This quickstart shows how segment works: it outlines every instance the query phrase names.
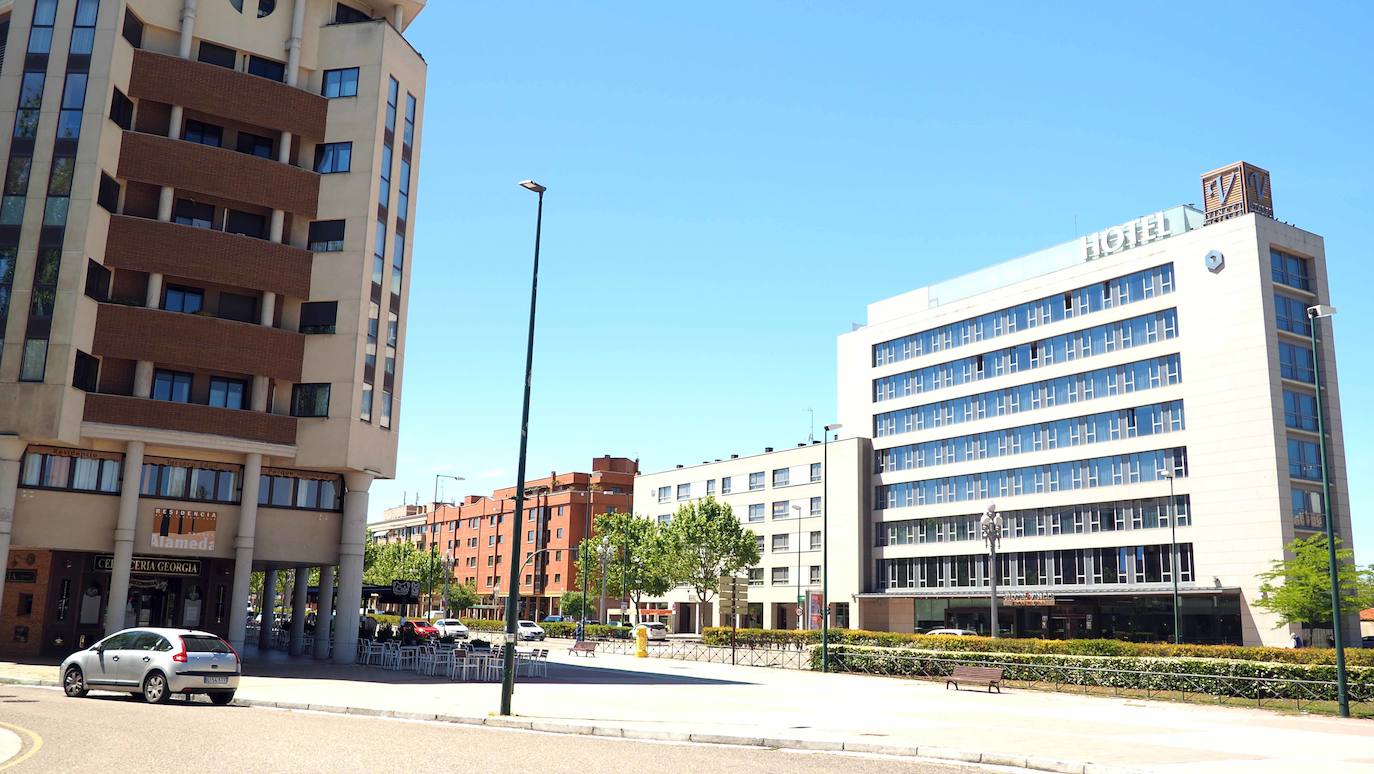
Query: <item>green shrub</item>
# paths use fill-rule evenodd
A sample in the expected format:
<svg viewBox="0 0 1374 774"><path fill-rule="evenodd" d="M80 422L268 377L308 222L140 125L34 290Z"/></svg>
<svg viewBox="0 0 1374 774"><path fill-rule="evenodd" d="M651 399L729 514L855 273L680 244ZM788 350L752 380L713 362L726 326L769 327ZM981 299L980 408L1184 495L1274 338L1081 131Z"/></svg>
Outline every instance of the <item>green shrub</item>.
<svg viewBox="0 0 1374 774"><path fill-rule="evenodd" d="M1104 656L995 652L951 652L947 650L838 645L829 650L829 670L913 677L948 675L956 665L981 665L1000 666L1007 680L1160 691L1177 691L1258 699L1335 700L1335 668L1329 665L1262 662L1252 660L1185 657ZM1374 668L1358 667L1348 670L1351 701L1374 701ZM1294 681L1322 681L1319 685L1300 685L1289 682L1263 682L1230 678L1265 678ZM811 649L812 669L820 669L820 648Z"/></svg>
<svg viewBox="0 0 1374 774"><path fill-rule="evenodd" d="M1088 639L1054 640L1026 638L994 638L971 636L933 636L902 633L841 629L831 629L830 645L850 645L925 649L935 651L1015 653L1054 655L1151 657L1156 658L1192 658L1316 665L1334 665L1334 651L1330 649L1307 648L1303 649L1160 643L1138 643L1112 639ZM803 647L820 643L820 631L739 629L736 643L741 646L776 647ZM1374 650L1346 649L1347 665L1374 667ZM711 627L704 632L706 644L729 645L731 629L723 627Z"/></svg>
<svg viewBox="0 0 1374 774"><path fill-rule="evenodd" d="M622 627L599 625L588 625L585 633L588 638L597 639L626 638L630 630ZM576 623L570 622L545 622L539 624L548 637L563 638L571 638L575 636L576 628ZM463 619L463 623L473 632L504 632L506 623L502 620L476 619Z"/></svg>

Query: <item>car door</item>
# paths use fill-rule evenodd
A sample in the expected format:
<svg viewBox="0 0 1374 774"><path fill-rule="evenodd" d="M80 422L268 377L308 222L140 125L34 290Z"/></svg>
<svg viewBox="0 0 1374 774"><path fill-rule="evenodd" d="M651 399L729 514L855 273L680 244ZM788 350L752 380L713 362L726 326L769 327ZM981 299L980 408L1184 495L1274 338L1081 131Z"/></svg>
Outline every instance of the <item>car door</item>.
<svg viewBox="0 0 1374 774"><path fill-rule="evenodd" d="M166 640L158 634L151 632L140 632L121 654L118 670L118 680L122 685L140 686L146 673L153 665L154 657L160 646L166 646Z"/></svg>
<svg viewBox="0 0 1374 774"><path fill-rule="evenodd" d="M100 643L90 662L90 667L87 671L86 680L88 684L120 685L119 669L126 657L126 650L133 642L139 632L131 631L118 633Z"/></svg>

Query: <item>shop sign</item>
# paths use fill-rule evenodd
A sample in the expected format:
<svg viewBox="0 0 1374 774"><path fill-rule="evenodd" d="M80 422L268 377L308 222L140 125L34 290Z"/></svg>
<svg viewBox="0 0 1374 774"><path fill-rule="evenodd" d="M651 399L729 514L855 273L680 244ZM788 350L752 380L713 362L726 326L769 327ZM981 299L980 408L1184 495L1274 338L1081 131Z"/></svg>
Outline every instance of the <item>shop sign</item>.
<svg viewBox="0 0 1374 774"><path fill-rule="evenodd" d="M37 579L37 571L30 569L11 569L6 571L4 580L8 583L36 583Z"/></svg>
<svg viewBox="0 0 1374 774"><path fill-rule="evenodd" d="M131 562L131 570L133 574L193 577L201 575L201 560L134 556ZM111 572L113 567L113 555L101 554L94 558L94 570L101 572Z"/></svg>
<svg viewBox="0 0 1374 774"><path fill-rule="evenodd" d="M1001 601L1004 606L1011 607L1031 607L1054 606L1057 601L1055 597L1049 594L1025 592L1023 593L1014 593L1003 596Z"/></svg>
<svg viewBox="0 0 1374 774"><path fill-rule="evenodd" d="M392 595L403 599L418 600L420 595L420 582L417 580L393 580L391 584Z"/></svg>
<svg viewBox="0 0 1374 774"><path fill-rule="evenodd" d="M214 550L217 520L217 512L171 508L155 508L149 539L149 547L157 549L176 549L208 552Z"/></svg>

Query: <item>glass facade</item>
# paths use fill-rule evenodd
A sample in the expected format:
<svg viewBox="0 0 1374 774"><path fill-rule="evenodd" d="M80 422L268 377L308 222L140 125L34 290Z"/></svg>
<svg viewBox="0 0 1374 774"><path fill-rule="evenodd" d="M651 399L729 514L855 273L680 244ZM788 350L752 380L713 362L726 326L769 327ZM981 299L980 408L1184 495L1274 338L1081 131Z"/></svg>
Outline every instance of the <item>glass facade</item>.
<svg viewBox="0 0 1374 774"><path fill-rule="evenodd" d="M1171 508L1168 498L1149 498L1091 503L1003 512L1003 538L1071 534L1087 534L1168 527ZM979 526L982 513L956 516L883 522L876 525L874 541L876 546L901 545L972 541L982 541ZM1172 509L1177 511L1179 527L1191 525L1191 505L1189 495L1179 495Z"/></svg>
<svg viewBox="0 0 1374 774"><path fill-rule="evenodd" d="M1099 548L1080 548L1002 553L998 554L998 588L1164 583L1173 581L1170 543ZM988 558L985 553L962 555L884 559L878 561L877 566L880 587L887 589L988 587ZM1192 543L1178 543L1180 582L1193 581Z"/></svg>

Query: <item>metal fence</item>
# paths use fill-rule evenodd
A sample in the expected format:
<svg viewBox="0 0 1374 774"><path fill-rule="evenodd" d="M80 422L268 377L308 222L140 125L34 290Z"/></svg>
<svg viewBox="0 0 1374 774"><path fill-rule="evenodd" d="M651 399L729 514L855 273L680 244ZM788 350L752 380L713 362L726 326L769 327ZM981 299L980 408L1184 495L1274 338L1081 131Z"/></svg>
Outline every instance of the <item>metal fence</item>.
<svg viewBox="0 0 1374 774"><path fill-rule="evenodd" d="M653 658L793 669L810 669L809 650L790 648L786 649L742 646L733 649L727 646L714 646L695 641L668 640L649 643L647 650L648 657ZM613 640L598 642L598 651L610 654L631 655L635 654L635 645L632 641Z"/></svg>
<svg viewBox="0 0 1374 774"><path fill-rule="evenodd" d="M894 649L843 647L831 647L829 671L885 675L939 680L948 677L956 666L986 666L1003 668L1007 684L1036 689L1155 699L1173 699L1298 709L1329 709L1335 707L1336 681L1220 674L1203 674L1157 669L1132 669L1075 664L1039 663L999 658L998 654L931 655ZM1349 703L1366 715L1374 715L1374 681L1351 678L1349 685Z"/></svg>

